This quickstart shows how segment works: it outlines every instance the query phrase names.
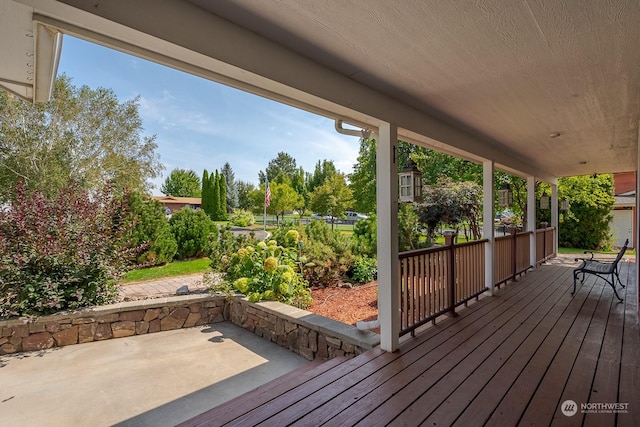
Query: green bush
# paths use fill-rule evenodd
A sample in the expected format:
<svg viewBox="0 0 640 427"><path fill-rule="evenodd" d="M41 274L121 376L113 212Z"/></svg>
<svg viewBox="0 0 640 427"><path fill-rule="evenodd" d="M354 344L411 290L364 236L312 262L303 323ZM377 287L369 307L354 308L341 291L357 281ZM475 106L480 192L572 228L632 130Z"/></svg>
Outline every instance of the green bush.
<svg viewBox="0 0 640 427"><path fill-rule="evenodd" d="M270 300L279 301L302 308L309 306L311 302L311 295L298 270L296 249L280 247L274 239L267 243L259 242L255 247L250 245L239 249L231 258L227 272L226 281L238 291L246 295L251 302L256 302L262 300Z"/></svg>
<svg viewBox="0 0 640 427"><path fill-rule="evenodd" d="M337 230L332 230L330 226L322 221L313 221L305 226L297 226L293 224L286 224L276 230L273 234L273 238L287 246L297 246L300 257L305 260L302 266L303 276L306 282L313 286L336 286L345 276L346 272L350 270L353 259L353 255L351 251L351 240L347 235ZM297 232L297 237L291 241L292 231Z"/></svg>
<svg viewBox="0 0 640 427"><path fill-rule="evenodd" d="M373 214L368 218L358 221L354 224L353 239L352 247L355 254L372 257L377 257L377 219L375 214Z"/></svg>
<svg viewBox="0 0 640 427"><path fill-rule="evenodd" d="M229 267L233 254L243 246L256 244L256 243L253 231L247 236L243 234L236 236L232 233L230 225L226 225L219 230L219 237L213 240L209 251L208 256L211 261L211 268L215 271L225 272Z"/></svg>
<svg viewBox="0 0 640 427"><path fill-rule="evenodd" d="M234 225L240 227L245 227L253 225L255 223L255 219L254 215L250 212L242 209L239 209L234 211L232 215L230 216L229 221Z"/></svg>
<svg viewBox="0 0 640 427"><path fill-rule="evenodd" d="M370 258L366 256L357 256L353 263L352 269L350 273L352 281L359 284L366 283L370 282L377 279L377 260L374 258Z"/></svg>
<svg viewBox="0 0 640 427"><path fill-rule="evenodd" d="M172 261L177 251L178 247L176 240L171 231L171 228L165 214L165 209L159 201L145 198L138 193L132 193L129 198L129 203L134 224L131 233L132 239L135 245L146 245L144 250L137 258L137 263L142 266L151 266L167 264Z"/></svg>
<svg viewBox="0 0 640 427"><path fill-rule="evenodd" d="M209 251L213 242L218 239L218 231L214 224L206 213L200 209L196 210L188 208L184 208L174 213L169 221L172 233L176 240L178 247L176 258L181 260L191 258L205 256Z"/></svg>
<svg viewBox="0 0 640 427"><path fill-rule="evenodd" d="M16 187L13 201L0 208L0 316L4 317L17 315L26 316L49 314L58 311L102 304L112 302L117 294L117 281L137 254L137 248L133 248L129 235L130 220L126 198L117 198L113 196L109 187L91 194L72 181L56 197L48 198L39 191L29 192L23 182Z"/></svg>

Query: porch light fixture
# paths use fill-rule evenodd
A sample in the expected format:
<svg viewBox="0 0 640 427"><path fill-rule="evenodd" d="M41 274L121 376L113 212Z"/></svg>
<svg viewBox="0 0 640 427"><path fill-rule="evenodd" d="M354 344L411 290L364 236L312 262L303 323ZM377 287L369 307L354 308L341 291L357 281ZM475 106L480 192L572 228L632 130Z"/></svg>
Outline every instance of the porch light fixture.
<svg viewBox="0 0 640 427"><path fill-rule="evenodd" d="M507 207L511 205L513 201L513 193L508 183L504 182L501 187L498 191L498 205L501 207Z"/></svg>
<svg viewBox="0 0 640 427"><path fill-rule="evenodd" d="M406 163L402 171L398 174L399 178L399 202L407 202L411 203L416 202L418 203L422 201L422 174L419 170L416 163L413 160L409 159Z"/></svg>
<svg viewBox="0 0 640 427"><path fill-rule="evenodd" d="M550 208L550 197L544 192L540 199L540 208L545 210Z"/></svg>
<svg viewBox="0 0 640 427"><path fill-rule="evenodd" d="M569 200L566 198L565 198L561 200L560 205L560 209L565 212L569 210Z"/></svg>

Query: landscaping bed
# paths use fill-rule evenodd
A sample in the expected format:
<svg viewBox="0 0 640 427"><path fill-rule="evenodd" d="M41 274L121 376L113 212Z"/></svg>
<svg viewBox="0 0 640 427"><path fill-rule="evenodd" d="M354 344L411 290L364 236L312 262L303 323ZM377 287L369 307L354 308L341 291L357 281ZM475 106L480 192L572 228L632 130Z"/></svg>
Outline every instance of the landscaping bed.
<svg viewBox="0 0 640 427"><path fill-rule="evenodd" d="M338 287L316 288L311 289L313 303L307 310L319 315L352 325L359 321L368 321L377 319L378 315L377 298L378 300L377 282L369 282L371 283L350 287Z"/></svg>

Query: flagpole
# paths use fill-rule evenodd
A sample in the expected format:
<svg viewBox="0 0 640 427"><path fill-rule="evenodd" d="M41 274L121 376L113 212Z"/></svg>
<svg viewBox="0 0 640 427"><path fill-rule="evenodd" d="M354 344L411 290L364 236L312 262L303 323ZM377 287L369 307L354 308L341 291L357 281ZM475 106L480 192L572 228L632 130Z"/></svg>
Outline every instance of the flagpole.
<svg viewBox="0 0 640 427"><path fill-rule="evenodd" d="M266 211L267 207L270 203L270 196L269 181L265 179L265 196L264 203L263 224L263 230L267 231L266 230Z"/></svg>

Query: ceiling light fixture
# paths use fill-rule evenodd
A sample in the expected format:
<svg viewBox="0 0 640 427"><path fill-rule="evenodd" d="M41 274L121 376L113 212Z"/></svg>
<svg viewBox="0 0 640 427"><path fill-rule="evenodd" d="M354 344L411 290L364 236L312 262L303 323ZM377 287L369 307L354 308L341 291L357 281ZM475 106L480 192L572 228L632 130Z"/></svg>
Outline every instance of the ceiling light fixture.
<svg viewBox="0 0 640 427"><path fill-rule="evenodd" d="M557 138L564 134L561 132L554 132L549 135L550 138Z"/></svg>
<svg viewBox="0 0 640 427"><path fill-rule="evenodd" d="M581 165L586 165L587 163L587 161L585 160L581 161L578 163Z"/></svg>

